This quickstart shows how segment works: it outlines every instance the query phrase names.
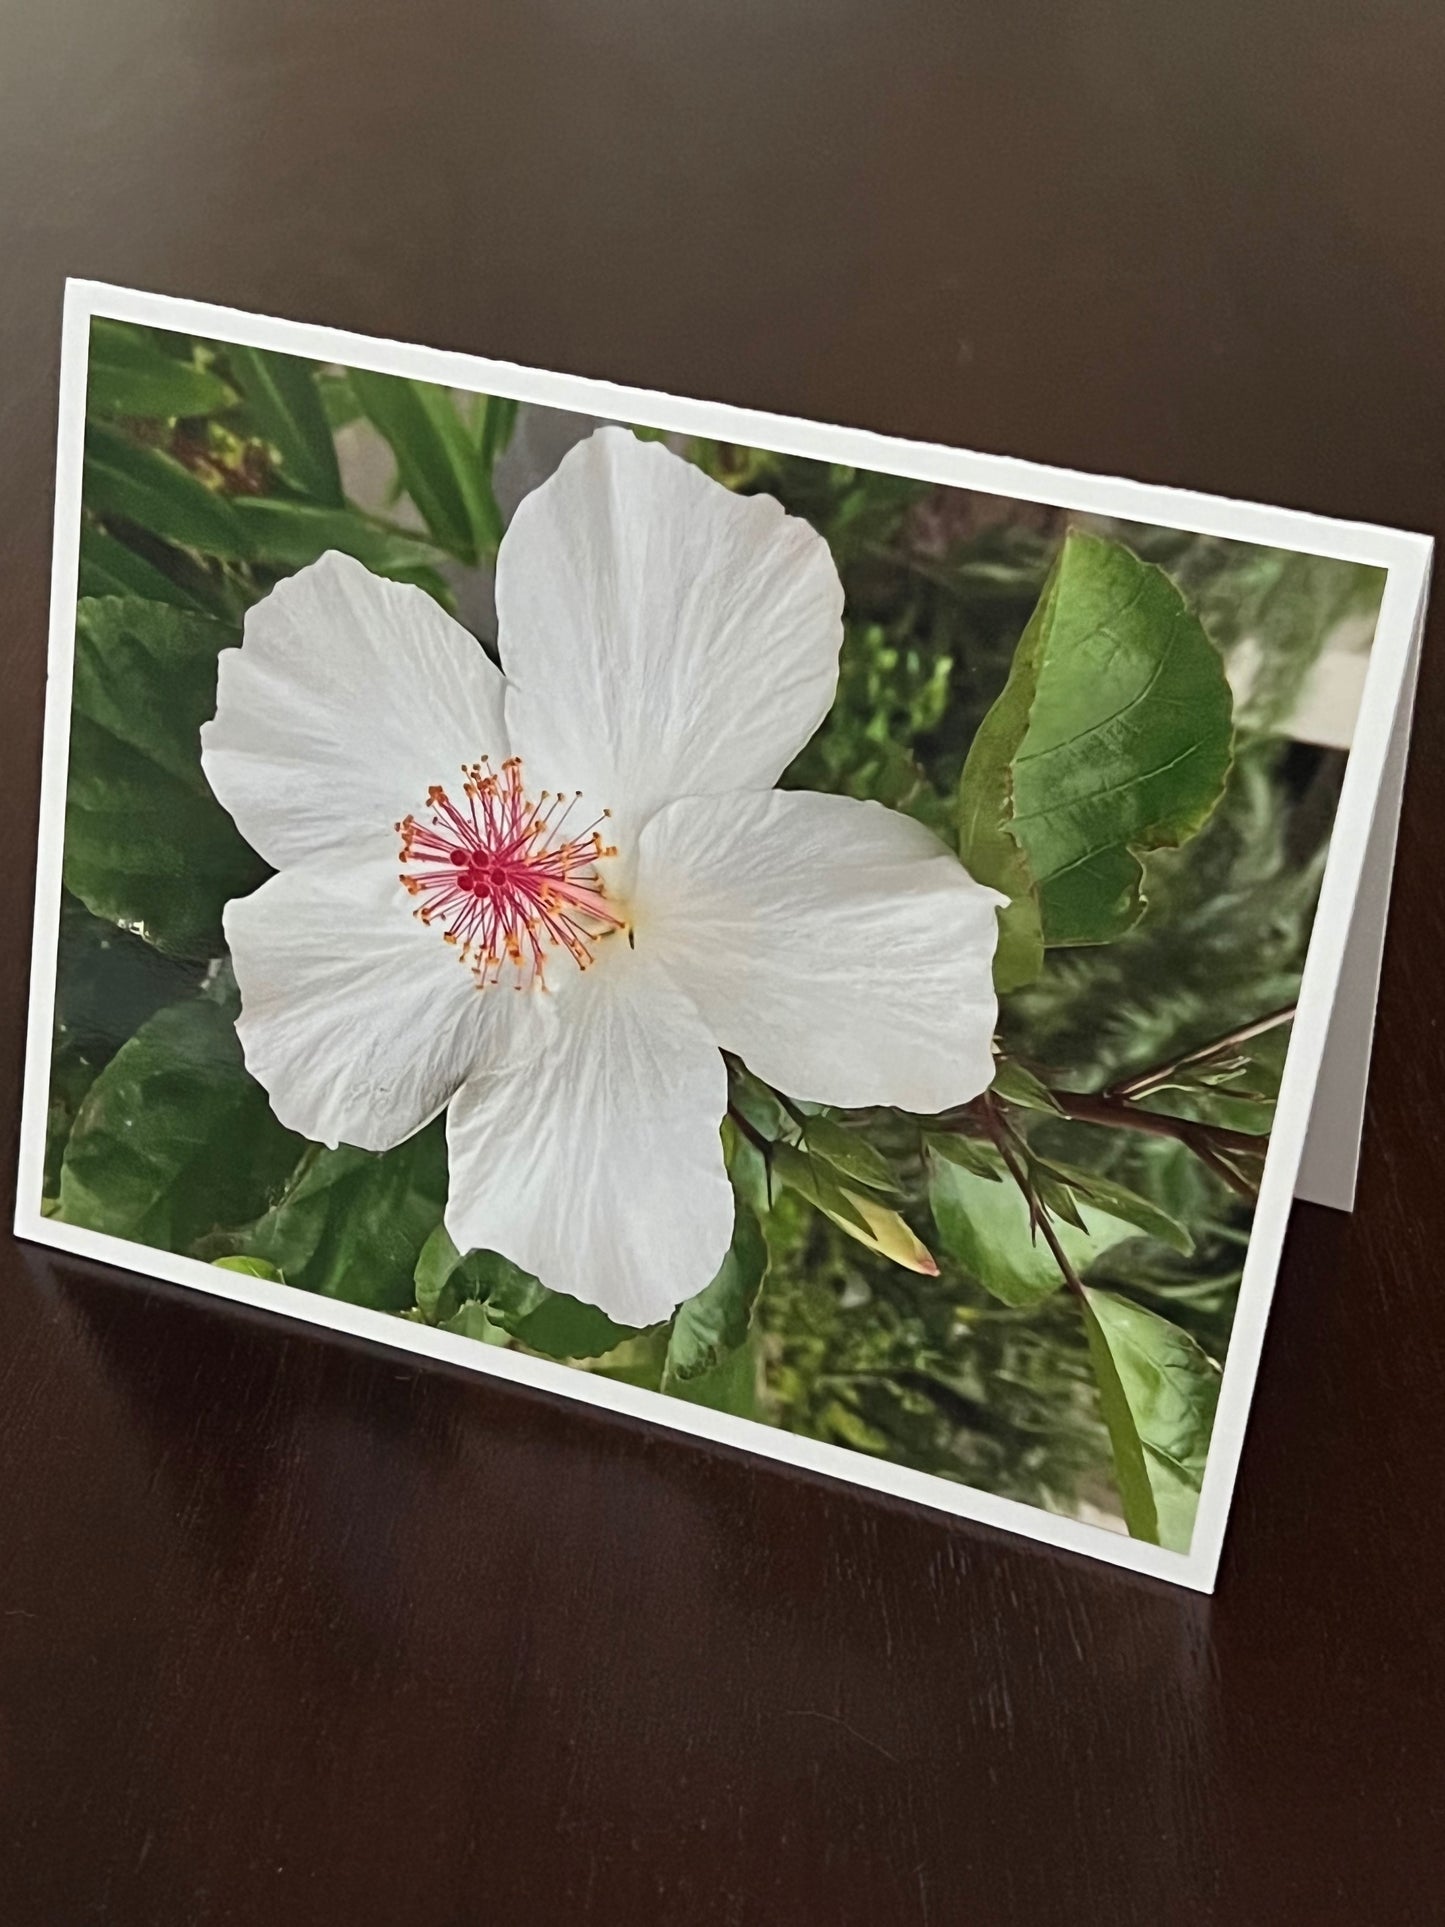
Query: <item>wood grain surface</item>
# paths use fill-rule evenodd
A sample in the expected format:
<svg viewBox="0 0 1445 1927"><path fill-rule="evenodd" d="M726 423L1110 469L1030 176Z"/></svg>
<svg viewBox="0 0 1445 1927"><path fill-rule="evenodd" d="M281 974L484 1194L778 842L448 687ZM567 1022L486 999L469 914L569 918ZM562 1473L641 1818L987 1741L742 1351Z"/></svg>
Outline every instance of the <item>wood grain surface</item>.
<svg viewBox="0 0 1445 1927"><path fill-rule="evenodd" d="M1445 1918L1445 1616L1441 1600L1445 1195L1440 1162L1445 661L1427 644L1358 1211L1297 1209L1217 1596L1212 1602L539 1397L13 1244L0 1257L0 1917L11 1927L567 1923L1407 1923ZM390 7L358 0L12 0L0 10L0 542L4 824L0 1118L13 1173L41 719L61 282L69 272L729 401L1445 533L1444 12L1421 3L978 0L417 0Z"/></svg>

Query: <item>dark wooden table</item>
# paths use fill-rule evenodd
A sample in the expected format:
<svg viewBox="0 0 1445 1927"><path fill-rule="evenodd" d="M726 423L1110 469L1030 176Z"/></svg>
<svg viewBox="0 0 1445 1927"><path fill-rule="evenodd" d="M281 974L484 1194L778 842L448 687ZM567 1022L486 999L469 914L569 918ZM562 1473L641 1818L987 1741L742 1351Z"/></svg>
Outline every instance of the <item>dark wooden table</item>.
<svg viewBox="0 0 1445 1927"><path fill-rule="evenodd" d="M0 1283L0 1917L11 1927L538 1923L1405 1923L1445 1919L1445 1612L1441 1599L1445 1193L1440 1167L1445 662L1425 662L1359 1205L1352 1219L1301 1207L1292 1230L1217 1598L1211 1602L487 1382L5 1242ZM71 272L727 400L1445 533L1445 248L1440 244L1445 13L1418 0L1056 4L1051 0L749 0L745 3L288 0L13 0L0 11L0 572L4 601L3 1162L13 1169L42 695L61 278Z"/></svg>

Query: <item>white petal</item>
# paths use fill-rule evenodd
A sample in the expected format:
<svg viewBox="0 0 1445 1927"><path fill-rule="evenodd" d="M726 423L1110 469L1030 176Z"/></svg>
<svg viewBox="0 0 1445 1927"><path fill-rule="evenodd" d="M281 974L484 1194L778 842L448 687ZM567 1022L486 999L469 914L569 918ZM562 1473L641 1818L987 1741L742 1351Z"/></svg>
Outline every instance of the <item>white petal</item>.
<svg viewBox="0 0 1445 1927"><path fill-rule="evenodd" d="M877 804L801 791L675 801L650 821L642 834L633 908L637 954L658 960L696 1003L721 1047L736 1052L757 1075L795 1098L844 1107L884 1104L926 1114L969 1100L991 1082L996 1003L991 972L999 895L979 885L925 827Z"/></svg>
<svg viewBox="0 0 1445 1927"><path fill-rule="evenodd" d="M247 1067L266 1090L279 1121L314 1141L380 1151L402 1141L437 1112L477 1066L520 1061L535 1047L548 1017L541 998L502 985L481 989L436 926L425 928L413 917L392 855L358 860L334 857L282 870L251 895L228 904L224 924L243 1005L237 1027Z"/></svg>
<svg viewBox="0 0 1445 1927"><path fill-rule="evenodd" d="M623 1325L658 1323L715 1277L730 1243L734 1205L722 1158L719 1130L727 1099L725 1067L694 1008L661 972L630 953L620 938L604 946L595 965L557 1000L557 1030L526 1070L470 1079L448 1111L450 1181L445 1223L458 1248L496 1250L552 1287L597 1307Z"/></svg>
<svg viewBox="0 0 1445 1927"><path fill-rule="evenodd" d="M657 443L641 442L627 429L603 428L570 452L552 477L521 502L501 546L496 574L500 648L508 682L507 717L514 749L526 759L529 784L583 791L589 805L611 808L625 834L669 797L770 785L817 728L831 704L836 685L843 591L823 538L768 496L739 497Z"/></svg>
<svg viewBox="0 0 1445 1927"><path fill-rule="evenodd" d="M249 843L276 867L364 842L368 830L388 834L401 815L423 808L429 785L457 782L461 763L506 757L500 673L479 644L418 587L381 580L349 557L332 552L278 585L246 615L243 646L220 656L216 717L202 728L202 761L207 779Z"/></svg>

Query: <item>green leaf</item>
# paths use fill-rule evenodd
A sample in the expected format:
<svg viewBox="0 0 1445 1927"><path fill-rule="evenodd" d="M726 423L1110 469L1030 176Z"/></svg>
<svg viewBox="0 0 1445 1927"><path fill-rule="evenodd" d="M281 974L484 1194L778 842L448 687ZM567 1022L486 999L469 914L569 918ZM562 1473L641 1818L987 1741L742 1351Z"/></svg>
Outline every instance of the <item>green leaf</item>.
<svg viewBox="0 0 1445 1927"><path fill-rule="evenodd" d="M708 1286L678 1308L673 1320L667 1345L663 1390L672 1389L673 1384L696 1380L715 1370L733 1352L746 1344L753 1308L767 1268L768 1250L756 1217L746 1203L738 1202L731 1246L718 1273Z"/></svg>
<svg viewBox="0 0 1445 1927"><path fill-rule="evenodd" d="M220 651L240 641L234 630L209 618L134 599L110 598L78 604L73 694L74 707L118 742L141 754L200 799L210 794L200 763L199 727L214 711L217 662Z"/></svg>
<svg viewBox="0 0 1445 1927"><path fill-rule="evenodd" d="M790 1121L775 1092L735 1061L729 1061L729 1103L764 1137L771 1140L780 1137L789 1127Z"/></svg>
<svg viewBox="0 0 1445 1927"><path fill-rule="evenodd" d="M253 889L266 876L266 868L241 840L230 820L211 799L196 799L190 788L77 712L72 718L63 873L65 884L93 913L138 934L170 956L200 959L218 954L223 944L221 919L224 903Z"/></svg>
<svg viewBox="0 0 1445 1927"><path fill-rule="evenodd" d="M248 553L245 533L229 499L209 488L179 462L159 450L130 441L114 431L92 422L86 427L83 490L84 505L95 514L121 518L177 546L228 559L244 559Z"/></svg>
<svg viewBox="0 0 1445 1927"><path fill-rule="evenodd" d="M759 1361L751 1334L746 1341L726 1355L713 1369L691 1378L665 1378L661 1386L663 1392L686 1401L747 1418L757 1418L759 1414Z"/></svg>
<svg viewBox="0 0 1445 1927"><path fill-rule="evenodd" d="M317 389L328 424L333 433L361 418L361 410L345 371L332 368L316 375Z"/></svg>
<svg viewBox="0 0 1445 1927"><path fill-rule="evenodd" d="M291 571L306 566L331 549L353 556L376 574L405 580L448 559L428 541L376 526L355 509L331 509L274 497L238 498L233 508L244 530L252 559L280 570Z"/></svg>
<svg viewBox="0 0 1445 1927"><path fill-rule="evenodd" d="M479 399L480 404L475 426L478 448L486 474L490 477L496 459L508 446L514 429L519 407L519 402L504 397L483 395Z"/></svg>
<svg viewBox="0 0 1445 1927"><path fill-rule="evenodd" d="M158 1012L119 1051L95 1080L82 1103L63 1158L58 1213L65 1221L136 1242L181 1252L218 1227L240 1223L264 1210L294 1166L303 1145L272 1116L264 1091L246 1073L231 1017L211 999L197 997Z"/></svg>
<svg viewBox="0 0 1445 1927"><path fill-rule="evenodd" d="M761 1150L738 1128L730 1116L723 1120L721 1137L728 1174L738 1194L760 1218L770 1214L774 1201L774 1191L767 1163Z"/></svg>
<svg viewBox="0 0 1445 1927"><path fill-rule="evenodd" d="M897 1193L902 1188L885 1158L857 1132L824 1115L810 1116L802 1131L802 1145L811 1156L822 1161L834 1171L851 1182L872 1188Z"/></svg>
<svg viewBox="0 0 1445 1927"><path fill-rule="evenodd" d="M423 518L436 543L469 564L495 552L503 529L485 470L449 391L436 385L355 369L349 371L351 388L364 414L387 440L396 459L401 486Z"/></svg>
<svg viewBox="0 0 1445 1927"><path fill-rule="evenodd" d="M555 1358L597 1358L636 1335L634 1328L620 1326L595 1307L544 1286L505 1259L485 1253L492 1269L485 1299L488 1318L530 1349Z"/></svg>
<svg viewBox="0 0 1445 1927"><path fill-rule="evenodd" d="M92 319L86 397L87 414L150 419L170 419L211 414L228 408L236 397L219 377L189 360L165 354L143 330L110 319Z"/></svg>
<svg viewBox="0 0 1445 1927"><path fill-rule="evenodd" d="M960 784L960 849L971 874L1010 895L1001 919L996 979L1001 989L1016 988L1038 974L1044 945L1110 942L1143 915L1141 852L1179 845L1201 828L1222 796L1232 754L1231 700L1221 658L1169 576L1116 543L1075 530L1067 537L1019 644L1005 689L979 727Z"/></svg>
<svg viewBox="0 0 1445 1927"><path fill-rule="evenodd" d="M466 1330L496 1343L511 1335L534 1351L561 1358L591 1358L601 1356L637 1334L630 1328L619 1326L594 1307L545 1287L501 1255L483 1250L460 1254L443 1224L438 1224L422 1247L415 1268L415 1304L427 1322L449 1330ZM469 1307L485 1307L484 1330L469 1313Z"/></svg>
<svg viewBox="0 0 1445 1927"><path fill-rule="evenodd" d="M204 605L184 587L124 543L94 525L86 524L81 529L78 585L80 598L123 596L164 603L198 613L205 613Z"/></svg>
<svg viewBox="0 0 1445 1927"><path fill-rule="evenodd" d="M1027 1175L1037 1202L1054 1219L1058 1219L1080 1231L1087 1231L1088 1227L1072 1189L1034 1156L1030 1155L1027 1160Z"/></svg>
<svg viewBox="0 0 1445 1927"><path fill-rule="evenodd" d="M936 1276L938 1268L932 1255L899 1213L883 1205L877 1198L837 1183L826 1169L801 1150L783 1141L772 1147L772 1169L776 1179L798 1193L856 1241L902 1267L929 1276Z"/></svg>
<svg viewBox="0 0 1445 1927"><path fill-rule="evenodd" d="M251 890L268 874L206 785L199 761L199 726L214 712L217 655L238 638L227 626L157 603L108 597L78 605L64 863L65 885L97 915L133 930L171 955L202 957L215 954L222 945L221 914L226 901Z"/></svg>
<svg viewBox="0 0 1445 1927"><path fill-rule="evenodd" d="M392 1150L378 1155L347 1146L317 1152L275 1207L240 1234L241 1255L259 1258L275 1266L292 1286L376 1309L399 1312L414 1302L414 1274L422 1248L439 1221L446 1196L446 1154L442 1126L438 1120Z"/></svg>
<svg viewBox="0 0 1445 1927"><path fill-rule="evenodd" d="M1003 1058L998 1061L991 1087L993 1092L1021 1108L1062 1116L1064 1112L1054 1096L1036 1075L1016 1059Z"/></svg>
<svg viewBox="0 0 1445 1927"><path fill-rule="evenodd" d="M64 1151L79 1108L97 1074L131 1036L160 1009L200 989L201 967L167 958L139 938L91 915L72 895L62 893L43 1196L47 1201L57 1197Z"/></svg>
<svg viewBox="0 0 1445 1927"><path fill-rule="evenodd" d="M243 1255L220 1257L210 1261L213 1267L234 1272L243 1275L275 1282L286 1282L276 1267L261 1259Z"/></svg>
<svg viewBox="0 0 1445 1927"><path fill-rule="evenodd" d="M314 363L279 352L231 345L226 350L232 374L242 390L246 421L256 435L275 450L283 477L316 502L339 510L343 505L342 487L331 427L318 387Z"/></svg>
<svg viewBox="0 0 1445 1927"><path fill-rule="evenodd" d="M421 1249L414 1270L415 1304L429 1324L439 1324L455 1311L459 1295L454 1291L449 1294L448 1289L462 1259L444 1224L439 1222L428 1236Z"/></svg>
<svg viewBox="0 0 1445 1927"><path fill-rule="evenodd" d="M475 1300L467 1300L450 1316L440 1321L440 1328L469 1338L476 1342L497 1345L507 1345L509 1335L489 1318L485 1303Z"/></svg>
<svg viewBox="0 0 1445 1927"><path fill-rule="evenodd" d="M595 1376L653 1392L660 1392L666 1347L667 1327L658 1326L629 1336L613 1349L590 1363L588 1368ZM676 1396L686 1396L686 1388L678 1388Z"/></svg>
<svg viewBox="0 0 1445 1927"><path fill-rule="evenodd" d="M929 1199L943 1244L976 1281L1004 1303L1015 1307L1036 1304L1065 1283L1053 1254L1031 1226L1029 1203L1015 1182L997 1183L955 1163L933 1155L930 1159ZM1080 1212L1085 1230L1060 1221L1053 1227L1065 1254L1078 1272L1083 1273L1107 1248L1137 1234L1134 1226L1086 1205Z"/></svg>
<svg viewBox="0 0 1445 1927"><path fill-rule="evenodd" d="M997 989L1002 993L1032 981L1042 966L1044 945L1038 891L1023 842L1013 826L1016 805L1014 761L1026 737L1039 675L1040 633L1057 593L1057 567L1020 641L1003 691L981 721L966 757L959 788L959 848L963 863L975 880L1001 891L1010 901L998 914L999 933L993 968Z"/></svg>
<svg viewBox="0 0 1445 1927"><path fill-rule="evenodd" d="M1002 1160L992 1146L980 1140L953 1133L927 1133L924 1139L925 1149L931 1157L956 1165L978 1177L995 1182L1002 1180L1006 1174Z"/></svg>
<svg viewBox="0 0 1445 1927"><path fill-rule="evenodd" d="M1143 1448L1122 1381L1107 1338L1092 1306L1091 1295L1087 1293L1082 1308L1090 1358L1094 1371L1102 1415L1110 1441L1116 1481L1128 1531L1133 1538L1159 1544L1158 1512Z"/></svg>
<svg viewBox="0 0 1445 1927"><path fill-rule="evenodd" d="M868 1223L851 1200L849 1192L821 1165L800 1148L785 1140L776 1140L770 1145L769 1156L770 1173L775 1184L783 1184L804 1198L817 1209L824 1211L852 1235L867 1240Z"/></svg>
<svg viewBox="0 0 1445 1927"><path fill-rule="evenodd" d="M1123 1220L1187 1256L1194 1250L1194 1239L1188 1228L1175 1217L1135 1191L1102 1174L1064 1164L1051 1159L1035 1159L1039 1167L1064 1183L1079 1197L1115 1218Z"/></svg>
<svg viewBox="0 0 1445 1927"><path fill-rule="evenodd" d="M416 1306L428 1323L457 1329L453 1321L459 1308L470 1302L486 1300L494 1285L503 1284L514 1278L534 1282L497 1254L479 1250L464 1255L457 1250L444 1223L438 1223L420 1251L414 1273Z"/></svg>
<svg viewBox="0 0 1445 1927"><path fill-rule="evenodd" d="M56 992L56 1034L98 1068L157 1011L201 989L205 967L200 962L170 959L135 935L93 915L68 892L62 896Z"/></svg>
<svg viewBox="0 0 1445 1927"><path fill-rule="evenodd" d="M1188 1552L1218 1404L1220 1372L1192 1337L1162 1317L1112 1292L1086 1289L1086 1299L1111 1362L1144 1465L1157 1517L1156 1535L1157 1542L1174 1551ZM1105 1410L1118 1469L1121 1456L1116 1424ZM1124 1439L1124 1454L1131 1482L1135 1479L1133 1449ZM1098 1373L1097 1341L1091 1327L1090 1341ZM1100 1375L1101 1400L1105 1397L1104 1376Z"/></svg>

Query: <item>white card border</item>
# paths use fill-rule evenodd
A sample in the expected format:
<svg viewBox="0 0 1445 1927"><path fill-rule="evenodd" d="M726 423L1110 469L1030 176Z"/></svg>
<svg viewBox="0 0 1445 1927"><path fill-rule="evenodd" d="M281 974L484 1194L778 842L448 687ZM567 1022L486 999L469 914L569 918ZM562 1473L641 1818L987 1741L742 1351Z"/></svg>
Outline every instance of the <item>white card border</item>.
<svg viewBox="0 0 1445 1927"><path fill-rule="evenodd" d="M56 1249L561 1395L1202 1591L1213 1590L1286 1225L1374 811L1428 580L1432 542L1422 535L1069 470L657 393L83 280L70 280L64 304L49 652L32 969L16 1219L16 1234ZM619 420L1059 506L1369 564L1388 572L1363 698L1336 818L1251 1237L1191 1551L1185 1555L856 1453L577 1370L47 1219L40 1214L56 972L79 543L87 346L93 316L164 328Z"/></svg>

